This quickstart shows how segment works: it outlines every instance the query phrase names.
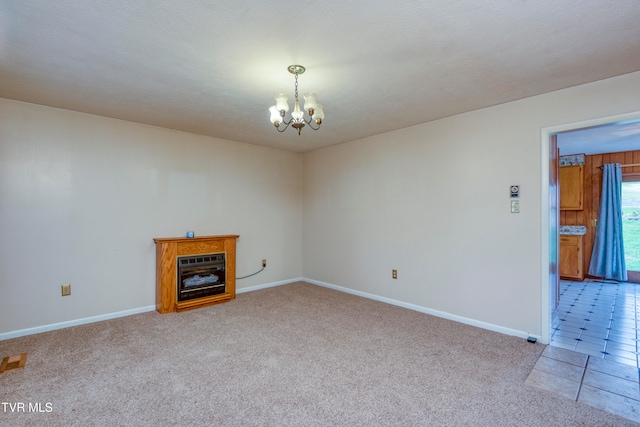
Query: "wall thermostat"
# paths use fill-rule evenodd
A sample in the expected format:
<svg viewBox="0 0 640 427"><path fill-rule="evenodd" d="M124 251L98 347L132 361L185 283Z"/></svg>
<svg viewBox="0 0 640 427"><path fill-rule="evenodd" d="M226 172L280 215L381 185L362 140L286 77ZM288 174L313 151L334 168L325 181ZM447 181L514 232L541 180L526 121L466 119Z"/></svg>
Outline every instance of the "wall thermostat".
<svg viewBox="0 0 640 427"><path fill-rule="evenodd" d="M510 194L512 198L516 198L519 197L519 186L517 185L512 185L510 188Z"/></svg>

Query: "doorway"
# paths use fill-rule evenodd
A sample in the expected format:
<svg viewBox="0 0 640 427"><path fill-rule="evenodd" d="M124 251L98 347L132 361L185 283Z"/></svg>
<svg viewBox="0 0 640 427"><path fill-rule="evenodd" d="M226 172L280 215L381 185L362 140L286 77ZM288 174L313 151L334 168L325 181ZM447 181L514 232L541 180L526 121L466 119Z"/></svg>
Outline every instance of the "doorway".
<svg viewBox="0 0 640 427"><path fill-rule="evenodd" d="M618 146L610 145L603 148L594 146L582 148L570 147L569 152L562 152L563 144L562 138L557 142L561 154L593 153L599 149L601 153L640 150L640 113L607 118L542 130L543 152L543 165L547 164L549 169L543 169L543 182L549 180L541 187L549 192L543 195L543 260L549 260L543 267L547 272L542 276L549 279L543 282L542 291L543 296L542 331L542 341L549 344L558 324L557 311L555 319L551 317L556 302L554 296L556 289L565 294L564 310L568 311L572 310L578 311L573 307L586 304L576 299L577 292L593 293L596 289L603 294L612 292L623 299L623 291L619 291L617 282L607 284L605 280L598 283L594 280L573 283L565 281L558 282L554 273L554 263L558 263L558 235L552 231L558 223L559 212L553 209L553 198L557 192L557 184L553 172L553 151L555 135L567 135L573 132L587 134L589 130L597 128L597 132L602 133L609 132L613 135L625 125L629 123L635 124L630 128L638 128L634 141L636 145ZM638 210L629 209L630 224L636 226L640 234L640 197L638 197ZM578 334L587 332L589 324L588 315L581 317L582 325L574 325ZM640 172L636 178L638 193L633 193L630 189L628 194L640 194ZM640 239L635 239L637 243L640 259ZM569 316L565 311L563 320L570 320ZM629 291L626 283L622 283L625 292ZM584 145L589 143L589 138L584 138ZM581 340L579 335L575 339L579 345ZM605 348L598 353L606 354ZM589 306L598 301L589 301ZM548 224L544 224L544 219L548 219ZM635 295L635 287L630 291ZM610 137L610 142L617 138ZM571 298L570 304L565 300ZM545 234L549 239L544 241ZM640 285L636 285L639 293ZM566 342L563 348L568 348ZM634 328L633 334L637 333ZM591 311L586 307L587 312Z"/></svg>
<svg viewBox="0 0 640 427"><path fill-rule="evenodd" d="M614 130L615 126L630 123L640 123L640 111L616 116L607 117L545 128L541 129L541 258L541 342L548 345L550 339L554 299L554 295L558 289L557 270L559 253L558 248L559 237L557 231L559 211L553 208L553 201L557 194L557 179L553 175L553 162L556 151L551 149L553 140L552 136L573 131L577 132L587 129L610 126Z"/></svg>

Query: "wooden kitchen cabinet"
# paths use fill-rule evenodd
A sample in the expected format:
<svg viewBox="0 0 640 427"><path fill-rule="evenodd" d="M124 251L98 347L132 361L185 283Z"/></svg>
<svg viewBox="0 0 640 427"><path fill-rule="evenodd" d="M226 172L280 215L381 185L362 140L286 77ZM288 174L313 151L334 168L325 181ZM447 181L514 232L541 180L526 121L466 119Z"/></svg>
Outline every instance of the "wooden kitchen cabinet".
<svg viewBox="0 0 640 427"><path fill-rule="evenodd" d="M584 180L584 165L576 165L574 166L564 166L559 168L559 180L560 202L560 210L583 210Z"/></svg>
<svg viewBox="0 0 640 427"><path fill-rule="evenodd" d="M582 235L560 235L560 277L564 279L582 280L584 279L583 268L582 243Z"/></svg>

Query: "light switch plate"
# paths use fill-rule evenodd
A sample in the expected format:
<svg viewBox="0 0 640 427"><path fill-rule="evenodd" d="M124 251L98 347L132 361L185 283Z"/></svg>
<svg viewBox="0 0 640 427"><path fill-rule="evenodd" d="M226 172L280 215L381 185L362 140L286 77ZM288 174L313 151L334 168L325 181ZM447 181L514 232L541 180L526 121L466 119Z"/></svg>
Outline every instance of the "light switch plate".
<svg viewBox="0 0 640 427"><path fill-rule="evenodd" d="M520 211L520 209L519 200L512 200L511 203L511 213L519 213Z"/></svg>

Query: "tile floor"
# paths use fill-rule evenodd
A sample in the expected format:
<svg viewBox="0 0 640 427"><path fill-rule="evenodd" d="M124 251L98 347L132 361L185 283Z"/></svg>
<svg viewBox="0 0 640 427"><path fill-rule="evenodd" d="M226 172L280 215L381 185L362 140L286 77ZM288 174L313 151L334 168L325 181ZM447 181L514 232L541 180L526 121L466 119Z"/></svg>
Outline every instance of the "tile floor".
<svg viewBox="0 0 640 427"><path fill-rule="evenodd" d="M640 423L640 389L638 333L638 312L640 308L640 284L588 280L583 282L562 281L559 307L553 315L550 345L546 347L527 379L526 383L627 418Z"/></svg>
<svg viewBox="0 0 640 427"><path fill-rule="evenodd" d="M640 423L640 385L638 368L630 365L607 360L601 357L591 356L557 347L547 346L526 380L526 384L543 389L568 398L606 411Z"/></svg>
<svg viewBox="0 0 640 427"><path fill-rule="evenodd" d="M552 318L552 334L550 340L550 345L625 364L640 367L638 356L639 352L637 327L640 314L640 284L622 282L585 280L584 282L561 281L559 306Z"/></svg>

